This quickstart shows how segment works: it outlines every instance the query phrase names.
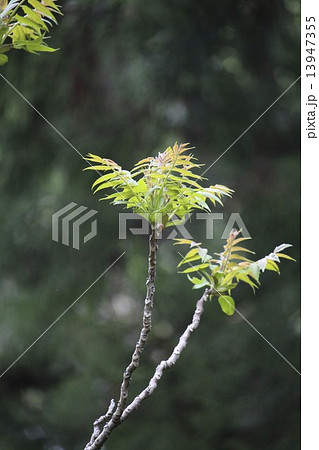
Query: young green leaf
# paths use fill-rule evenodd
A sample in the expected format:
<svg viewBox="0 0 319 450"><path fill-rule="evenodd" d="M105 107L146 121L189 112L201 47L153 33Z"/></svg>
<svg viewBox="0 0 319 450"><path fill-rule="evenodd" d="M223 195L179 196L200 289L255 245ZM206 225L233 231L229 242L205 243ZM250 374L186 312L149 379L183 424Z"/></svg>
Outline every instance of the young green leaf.
<svg viewBox="0 0 319 450"><path fill-rule="evenodd" d="M296 259L293 258L288 255L280 253L276 253L277 257L278 257L290 260L296 262Z"/></svg>
<svg viewBox="0 0 319 450"><path fill-rule="evenodd" d="M235 303L232 297L227 295L218 297L218 301L223 312L228 315L233 315L235 311Z"/></svg>
<svg viewBox="0 0 319 450"><path fill-rule="evenodd" d="M283 244L277 247L269 255L254 262L243 256L236 254L239 252L246 252L253 254L253 252L235 244L247 239L238 237L240 230L231 230L229 235L223 252L219 253L214 253L218 256L218 260L208 254L207 249L202 248L201 244L190 240L182 239L177 240L176 244L185 244L189 245L191 249L186 256L178 265L178 267L184 264L201 259L202 264L185 269L182 273L190 273L197 270L214 287L217 292L231 292L241 282L247 284L254 290L259 287L260 273L266 270L274 271L280 274L278 263L280 263L280 258L284 258L294 260L294 259L284 254L279 252L291 246L290 244Z"/></svg>
<svg viewBox="0 0 319 450"><path fill-rule="evenodd" d="M194 169L199 168L200 164L194 163L195 159L192 154L186 154L191 148L186 144L179 144L175 143L173 147L168 147L163 153L159 152L158 156L145 158L138 162L131 171L123 170L116 162L92 154L88 154L87 160L99 164L87 168L84 170L109 171L108 175L103 175L94 182L93 187L99 186L94 192L113 189L123 198L107 193L105 198L114 199L113 203L126 205L127 208L132 208L134 213L148 213L148 220L154 229L157 225L156 217L162 216L161 224L163 228L182 223L190 213L196 209L210 211L207 201L213 199L218 202L223 195L231 196L232 190L222 185L211 186L205 189L198 183L204 179L199 175L192 173ZM205 250L202 250L201 256L203 261L207 261L204 256ZM127 195L127 187L134 195ZM174 215L178 218L176 222ZM113 186L110 181L114 182Z"/></svg>
<svg viewBox="0 0 319 450"><path fill-rule="evenodd" d="M204 277L199 278L195 277L191 277L190 275L187 275L188 279L194 284L193 289L199 289L206 286L210 286L210 284L208 280Z"/></svg>
<svg viewBox="0 0 319 450"><path fill-rule="evenodd" d="M189 273L197 271L199 271L208 267L209 267L209 265L208 263L204 263L199 265L193 266L192 266L188 268L181 272L179 273Z"/></svg>
<svg viewBox="0 0 319 450"><path fill-rule="evenodd" d="M6 64L8 62L8 58L7 55L4 54L0 54L0 66Z"/></svg>

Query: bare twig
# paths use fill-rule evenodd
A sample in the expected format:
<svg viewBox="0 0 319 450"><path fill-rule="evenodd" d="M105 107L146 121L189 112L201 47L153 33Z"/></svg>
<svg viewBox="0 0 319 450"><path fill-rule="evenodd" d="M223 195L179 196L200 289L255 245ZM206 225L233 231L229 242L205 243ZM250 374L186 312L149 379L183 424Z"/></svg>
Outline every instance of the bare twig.
<svg viewBox="0 0 319 450"><path fill-rule="evenodd" d="M162 376L164 371L165 370L175 365L186 345L191 334L198 326L200 322L201 316L204 310L204 304L211 293L211 289L206 289L202 297L198 300L191 324L189 324L180 338L178 343L170 356L167 360L163 360L157 367L154 374L146 388L127 406L122 415L120 420L121 424L133 411L139 407L142 401L153 393L157 387L158 383Z"/></svg>
<svg viewBox="0 0 319 450"><path fill-rule="evenodd" d="M143 323L138 342L136 344L130 363L124 371L120 394L116 409L112 416L108 418L108 413L104 416L102 416L94 422L94 430L90 442L86 445L85 450L97 450L101 449L104 443L108 438L115 427L116 428L121 422L121 417L127 402L128 392L131 379L133 373L139 365L140 357L145 347L148 335L151 330L153 302L155 289L156 265L156 254L157 250L156 235L156 231L152 230L149 240L148 273L148 277L146 282L147 288L146 296L144 306L143 319ZM101 432L98 426L105 422L104 428ZM113 406L112 413L114 408Z"/></svg>
<svg viewBox="0 0 319 450"><path fill-rule="evenodd" d="M101 432L100 425L104 423L110 419L114 410L115 406L115 402L114 399L112 399L109 406L107 413L96 420L93 424L93 432L90 441L85 448L90 448L90 447L94 442Z"/></svg>

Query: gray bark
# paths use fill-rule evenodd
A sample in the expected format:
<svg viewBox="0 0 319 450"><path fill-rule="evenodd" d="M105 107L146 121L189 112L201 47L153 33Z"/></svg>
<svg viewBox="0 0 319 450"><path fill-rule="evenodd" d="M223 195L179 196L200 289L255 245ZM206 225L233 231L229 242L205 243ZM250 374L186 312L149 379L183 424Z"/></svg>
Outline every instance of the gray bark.
<svg viewBox="0 0 319 450"><path fill-rule="evenodd" d="M187 327L181 336L171 355L167 360L163 360L157 367L153 376L148 385L125 409L121 417L121 422L123 422L134 410L138 408L143 400L148 397L154 392L158 385L159 380L161 379L164 371L175 365L186 346L191 333L197 328L200 322L201 316L204 310L204 304L211 292L208 288L207 288L202 297L198 300L192 321Z"/></svg>
<svg viewBox="0 0 319 450"><path fill-rule="evenodd" d="M152 322L152 313L154 301L156 270L156 256L157 250L156 233L153 229L149 239L148 272L148 277L146 282L147 290L144 305L142 328L132 356L130 364L126 368L123 374L123 378L121 386L119 398L116 408L114 412L114 400L112 400L107 414L101 417L95 421L93 426L94 430L89 443L86 445L85 450L97 450L101 449L104 443L108 438L113 430L121 423L121 416L126 405L132 375L139 365L141 355L145 347L148 336L151 330ZM102 431L98 429L104 421L105 423Z"/></svg>

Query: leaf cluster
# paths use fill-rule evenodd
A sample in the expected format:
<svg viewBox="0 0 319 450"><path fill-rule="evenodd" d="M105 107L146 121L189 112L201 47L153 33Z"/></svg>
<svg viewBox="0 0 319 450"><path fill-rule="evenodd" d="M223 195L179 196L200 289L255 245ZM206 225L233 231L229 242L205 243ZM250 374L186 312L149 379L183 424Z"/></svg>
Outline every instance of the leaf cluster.
<svg viewBox="0 0 319 450"><path fill-rule="evenodd" d="M186 215L197 209L210 211L209 201L213 206L217 203L222 204L221 197L225 195L230 196L233 191L225 186L216 184L204 188L200 183L205 179L192 171L201 167L192 154L186 154L190 149L187 144L176 144L172 147L169 147L163 152L154 157L148 157L136 163L131 171L125 170L114 161L91 154L86 158L90 163L97 163L83 170L94 170L98 172L108 172L100 176L93 184L94 193L103 190L109 191L101 200L110 200L114 204L121 204L148 220L152 227L158 227L163 228L177 224L173 219L176 215L179 221L183 221Z"/></svg>
<svg viewBox="0 0 319 450"><path fill-rule="evenodd" d="M232 229L224 246L224 251L210 256L206 248L202 248L201 244L187 239L176 239L176 244L187 244L191 248L177 267L188 266L180 272L186 274L193 285L193 289L199 289L204 287L208 287L212 289L212 295L219 296L218 300L223 312L229 315L233 314L235 310L235 303L231 295L231 291L241 282L248 284L254 290L260 286L260 274L266 270L274 271L280 274L278 263L280 263L280 257L294 261L296 260L282 252L292 244L282 244L278 246L268 255L256 261L249 259L245 254L254 254L254 252L242 246L242 242L252 238L240 237L241 230ZM196 272L199 274L200 278L192 275Z"/></svg>
<svg viewBox="0 0 319 450"><path fill-rule="evenodd" d="M0 65L4 65L8 60L6 53L12 49L22 49L30 53L47 52L53 52L57 50L47 45L46 41L49 28L53 23L57 25L56 14L62 14L60 6L56 4L56 0L9 0L0 0Z"/></svg>

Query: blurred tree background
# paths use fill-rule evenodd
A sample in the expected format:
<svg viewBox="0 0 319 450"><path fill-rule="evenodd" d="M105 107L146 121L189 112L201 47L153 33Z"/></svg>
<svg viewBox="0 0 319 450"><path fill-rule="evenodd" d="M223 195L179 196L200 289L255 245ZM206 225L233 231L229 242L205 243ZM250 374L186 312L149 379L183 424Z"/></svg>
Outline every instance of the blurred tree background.
<svg viewBox="0 0 319 450"><path fill-rule="evenodd" d="M81 450L90 436L93 420L106 410L110 398L117 396L122 373L137 338L145 292L147 237L129 235L127 240L118 240L118 213L121 209L99 201L89 190L95 175L81 172L86 163L4 80L0 79L1 104L0 177L2 214L0 248L0 309L1 313L0 348L2 373L124 250L126 254L0 380L1 412L0 450ZM299 0L226 0L222 2L179 0L148 2L140 0L69 0L62 2L64 15L49 44L61 50L54 54L38 56L12 51L9 62L0 72L84 155L89 151L115 160L128 168L144 156L153 155L176 141L193 143L197 158L209 165L299 76ZM114 433L106 448L121 450L149 449L288 450L299 449L299 375L239 316L225 317L216 301L207 305L202 322L175 368L165 373L156 393ZM209 183L221 183L235 189L234 199L225 199L225 209L217 208L212 212L224 212L225 221L215 221L215 240L204 242L205 221L192 221L187 227L195 239L202 241L214 252L225 243L219 238L232 211L240 213L253 239L251 246L260 258L284 241L294 245L290 254L300 261L299 246L299 82L206 173ZM236 295L238 310L299 370L299 263L283 262L280 276L265 273L261 290L255 295L245 286ZM131 389L131 395L144 388L157 363L169 353L191 317L198 294L175 269L180 257L170 239L160 243L153 332ZM51 240L51 215L72 201L98 211L98 234L78 251Z"/></svg>

